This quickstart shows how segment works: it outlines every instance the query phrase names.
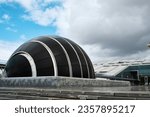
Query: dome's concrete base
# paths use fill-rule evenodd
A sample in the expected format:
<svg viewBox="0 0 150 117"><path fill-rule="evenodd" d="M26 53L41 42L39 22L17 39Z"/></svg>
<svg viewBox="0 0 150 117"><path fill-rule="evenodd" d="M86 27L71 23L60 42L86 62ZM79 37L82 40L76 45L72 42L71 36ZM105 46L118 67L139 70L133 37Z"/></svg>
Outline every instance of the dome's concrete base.
<svg viewBox="0 0 150 117"><path fill-rule="evenodd" d="M109 80L90 79L78 78L74 78L60 77L48 76L50 77L45 76L47 77L32 77L10 78L4 78L0 79L0 87L31 87L35 88L36 87L41 88L39 87L46 88L64 88L71 88L69 89L76 87L113 87L126 86L130 86L130 82L126 81Z"/></svg>

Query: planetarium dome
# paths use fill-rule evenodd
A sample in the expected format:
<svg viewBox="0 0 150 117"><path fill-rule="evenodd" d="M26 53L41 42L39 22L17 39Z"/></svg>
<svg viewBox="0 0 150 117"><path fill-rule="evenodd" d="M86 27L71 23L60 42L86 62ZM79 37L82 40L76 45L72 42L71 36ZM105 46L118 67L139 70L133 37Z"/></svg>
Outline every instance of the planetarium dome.
<svg viewBox="0 0 150 117"><path fill-rule="evenodd" d="M93 66L88 56L81 47L72 41L68 39L62 37L56 36L40 36L29 41L20 46L11 56L6 65L5 70L6 77L28 77L49 76L65 76L70 77L89 78L95 78L95 76Z"/></svg>

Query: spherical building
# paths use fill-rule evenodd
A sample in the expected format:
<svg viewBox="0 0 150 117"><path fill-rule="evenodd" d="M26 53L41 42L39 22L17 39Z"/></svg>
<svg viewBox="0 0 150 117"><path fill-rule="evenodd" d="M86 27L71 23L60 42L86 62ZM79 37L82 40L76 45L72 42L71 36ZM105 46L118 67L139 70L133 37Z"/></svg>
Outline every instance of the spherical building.
<svg viewBox="0 0 150 117"><path fill-rule="evenodd" d="M95 78L94 71L92 64L89 58L82 48L78 45L72 41L62 37L56 36L40 36L42 37L35 38L25 43L18 48L12 55L8 61L5 68L6 76L9 77L24 77L51 76L64 76L70 77L91 78Z"/></svg>

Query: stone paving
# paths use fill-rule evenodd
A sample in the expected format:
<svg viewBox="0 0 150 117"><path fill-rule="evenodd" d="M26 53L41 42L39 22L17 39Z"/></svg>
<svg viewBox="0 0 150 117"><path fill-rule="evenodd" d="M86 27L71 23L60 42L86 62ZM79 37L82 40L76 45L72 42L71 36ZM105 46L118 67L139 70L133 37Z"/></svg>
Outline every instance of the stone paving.
<svg viewBox="0 0 150 117"><path fill-rule="evenodd" d="M71 89L69 88L51 88L53 89L47 88L22 88L4 87L0 87L0 99L43 99L41 100L50 99L82 99L88 100L86 99L103 100L118 100L116 99L123 100L145 100L150 99L150 87L148 86L129 86L127 87L104 87L96 88L98 87L92 88L88 87L80 88L75 87Z"/></svg>

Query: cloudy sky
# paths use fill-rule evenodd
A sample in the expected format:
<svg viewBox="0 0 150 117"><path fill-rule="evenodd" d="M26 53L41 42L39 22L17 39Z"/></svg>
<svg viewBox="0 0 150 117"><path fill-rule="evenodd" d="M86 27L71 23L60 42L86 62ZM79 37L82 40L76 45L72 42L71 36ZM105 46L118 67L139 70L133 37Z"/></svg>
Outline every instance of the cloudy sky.
<svg viewBox="0 0 150 117"><path fill-rule="evenodd" d="M150 58L150 52L146 45L150 42L150 0L0 0L0 60L7 60L12 53L19 45L28 40L34 37L42 35L58 35L66 37L74 41L80 45L89 55L93 62L103 60L112 59L110 60L119 59L139 59Z"/></svg>

